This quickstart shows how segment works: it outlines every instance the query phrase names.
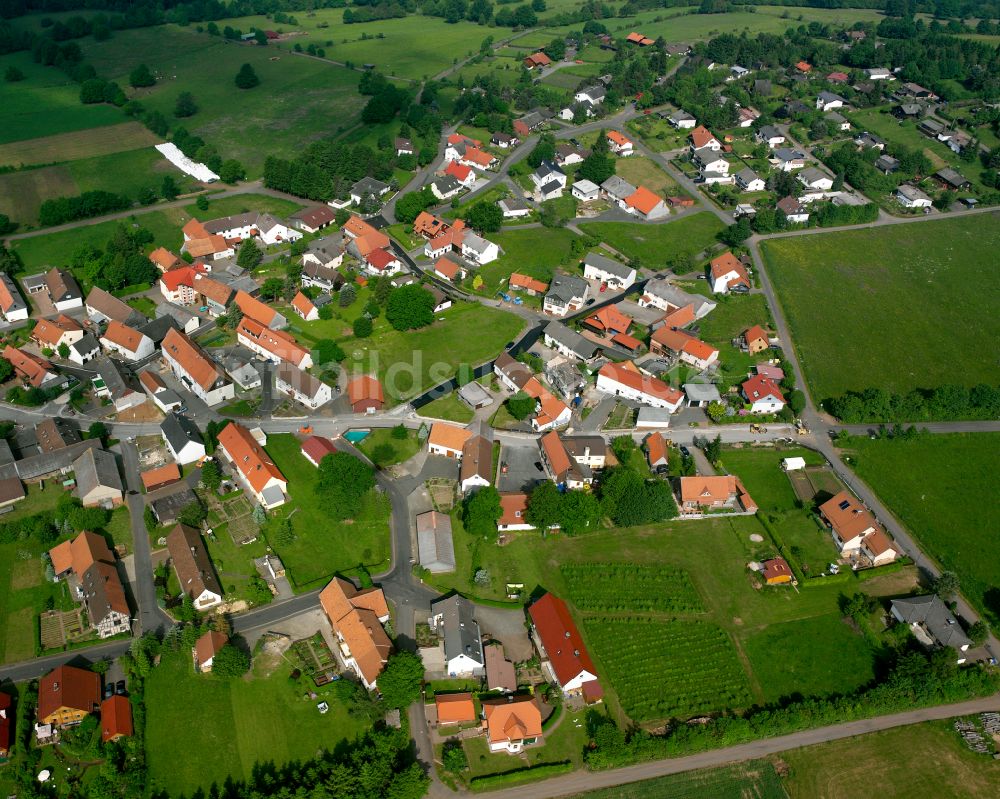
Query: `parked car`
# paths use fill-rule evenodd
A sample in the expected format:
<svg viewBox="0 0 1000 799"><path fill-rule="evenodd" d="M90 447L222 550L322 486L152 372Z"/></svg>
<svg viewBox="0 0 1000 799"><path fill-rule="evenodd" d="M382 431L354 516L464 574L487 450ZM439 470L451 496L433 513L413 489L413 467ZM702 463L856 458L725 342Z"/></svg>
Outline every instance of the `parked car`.
<svg viewBox="0 0 1000 799"><path fill-rule="evenodd" d="M126 681L123 679L118 681L115 685L115 693L122 696L126 695Z"/></svg>
<svg viewBox="0 0 1000 799"><path fill-rule="evenodd" d="M103 698L106 699L111 698L114 694L114 683L107 683L104 687L104 691Z"/></svg>

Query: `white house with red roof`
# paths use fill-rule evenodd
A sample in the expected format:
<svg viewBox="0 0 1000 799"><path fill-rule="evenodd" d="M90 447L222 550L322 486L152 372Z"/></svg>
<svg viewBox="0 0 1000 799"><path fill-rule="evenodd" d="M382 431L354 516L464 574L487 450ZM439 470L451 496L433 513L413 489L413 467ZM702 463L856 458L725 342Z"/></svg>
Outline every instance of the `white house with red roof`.
<svg viewBox="0 0 1000 799"><path fill-rule="evenodd" d="M395 255L388 250L379 248L370 251L364 257L364 261L366 266L365 271L375 276L386 275L395 275L402 270L402 263Z"/></svg>
<svg viewBox="0 0 1000 799"><path fill-rule="evenodd" d="M562 688L564 695L581 695L588 703L599 701L603 692L597 680L596 669L565 602L547 592L529 607L532 630L532 638L540 654L543 672Z"/></svg>
<svg viewBox="0 0 1000 799"><path fill-rule="evenodd" d="M305 321L314 321L319 319L319 313L317 307L313 304L312 300L300 291L292 299L291 304L294 311Z"/></svg>
<svg viewBox="0 0 1000 799"><path fill-rule="evenodd" d="M452 176L463 188L471 188L475 183L477 178L473 169L467 165L457 161L449 161L442 174Z"/></svg>
<svg viewBox="0 0 1000 799"><path fill-rule="evenodd" d="M627 157L632 155L634 151L633 146L633 142L623 134L615 130L611 130L606 133L607 140L611 152L620 157Z"/></svg>
<svg viewBox="0 0 1000 799"><path fill-rule="evenodd" d="M733 291L739 292L748 291L751 287L750 277L746 268L732 252L727 252L715 258L710 263L710 282L713 292L723 294Z"/></svg>
<svg viewBox="0 0 1000 799"><path fill-rule="evenodd" d="M762 375L755 375L742 384L741 389L744 396L751 405L751 413L771 414L779 412L786 405L786 401L777 383L769 378Z"/></svg>
<svg viewBox="0 0 1000 799"><path fill-rule="evenodd" d="M644 374L631 362L605 364L598 373L596 388L604 393L637 401L652 407L663 408L675 414L684 404L684 392L671 387L659 379Z"/></svg>

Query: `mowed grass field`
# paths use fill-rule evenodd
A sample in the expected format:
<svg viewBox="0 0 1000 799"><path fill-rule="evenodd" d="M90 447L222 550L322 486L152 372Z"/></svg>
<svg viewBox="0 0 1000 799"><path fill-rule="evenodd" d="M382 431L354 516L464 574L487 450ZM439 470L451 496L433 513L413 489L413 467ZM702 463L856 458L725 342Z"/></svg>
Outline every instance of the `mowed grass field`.
<svg viewBox="0 0 1000 799"><path fill-rule="evenodd" d="M0 144L0 164L30 164L69 161L146 147L150 147L163 141L139 122L131 121L82 131L70 132Z"/></svg>
<svg viewBox="0 0 1000 799"><path fill-rule="evenodd" d="M332 750L340 741L352 739L366 727L363 721L350 716L345 705L326 688L317 689L331 709L322 716L315 707L318 700L303 698L304 684L293 684L287 679L292 666L284 662L268 677L256 671L244 679L224 680L208 674L195 675L189 652L165 655L146 681L145 696L148 718L146 731L150 785L173 796L192 795L199 789L207 789L214 783L220 786L229 776L236 780L249 779L255 765L269 762L278 768L292 761L310 759L322 750Z"/></svg>
<svg viewBox="0 0 1000 799"><path fill-rule="evenodd" d="M1000 383L1000 360L985 356L984 348L1000 339L1000 290L995 281L983 278L983 265L994 262L1000 241L1000 213L764 241L761 249L790 326L795 346L816 401L876 385L894 393L955 383L970 386L981 382Z"/></svg>
<svg viewBox="0 0 1000 799"><path fill-rule="evenodd" d="M911 440L886 440L854 439L850 446L856 457L852 465L860 477L871 487L914 537L922 549L945 568L959 575L962 592L973 605L989 614L995 623L1000 622L1000 544L996 538L1000 523L995 477L1000 471L1000 433L975 434L929 435Z"/></svg>
<svg viewBox="0 0 1000 799"><path fill-rule="evenodd" d="M80 87L59 70L35 64L30 53L21 52L0 57L0 72L11 66L20 69L26 76L24 81L14 82L0 81L0 105L4 110L3 123L0 127L0 144L113 125L128 121L121 109L110 105L82 105L79 100ZM16 165L20 162L0 158L0 165Z"/></svg>
<svg viewBox="0 0 1000 799"><path fill-rule="evenodd" d="M682 250L696 256L716 243L716 236L722 229L722 223L712 213L700 212L660 224L649 224L618 222L593 222L579 224L581 230L600 239L631 259L639 258L645 267L655 269L660 268L668 257Z"/></svg>
<svg viewBox="0 0 1000 799"><path fill-rule="evenodd" d="M353 569L362 564L377 572L387 565L390 552L389 504L385 496L373 491L364 498L353 519L341 522L331 519L324 511L321 499L316 491L318 471L300 452L301 441L288 433L268 436L267 450L288 481L288 491L291 501L275 512L275 518L291 518L295 539L289 542L268 539L288 569L292 583L296 588L318 587L336 572ZM270 530L277 526L271 521Z"/></svg>
<svg viewBox="0 0 1000 799"><path fill-rule="evenodd" d="M951 726L952 721L934 721L783 752L778 756L790 769L784 784L792 799L853 799L876 796L885 799L903 799L909 797L962 797L966 799L993 799L1000 791L1000 765L988 756L971 752Z"/></svg>

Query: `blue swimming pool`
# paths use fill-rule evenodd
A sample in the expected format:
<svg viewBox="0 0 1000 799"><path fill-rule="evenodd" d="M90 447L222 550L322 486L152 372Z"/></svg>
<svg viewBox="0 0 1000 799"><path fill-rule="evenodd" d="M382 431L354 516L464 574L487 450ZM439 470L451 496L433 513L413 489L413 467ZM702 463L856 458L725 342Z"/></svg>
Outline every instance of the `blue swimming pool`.
<svg viewBox="0 0 1000 799"><path fill-rule="evenodd" d="M353 429L343 433L343 438L344 438L353 444L357 444L369 435L371 431L370 429Z"/></svg>

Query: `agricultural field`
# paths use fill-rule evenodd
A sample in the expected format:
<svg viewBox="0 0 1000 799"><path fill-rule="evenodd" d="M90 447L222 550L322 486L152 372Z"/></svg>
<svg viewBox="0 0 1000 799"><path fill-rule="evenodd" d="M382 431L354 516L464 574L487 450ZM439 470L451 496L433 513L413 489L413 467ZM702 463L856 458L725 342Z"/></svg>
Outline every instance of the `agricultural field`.
<svg viewBox="0 0 1000 799"><path fill-rule="evenodd" d="M967 799L993 799L1000 791L1000 770L990 757L970 752L951 726L952 722L947 720L918 724L788 751L779 756L790 772L784 783L792 799L853 799L860 796L876 796L890 798L919 796L934 797L961 796Z"/></svg>
<svg viewBox="0 0 1000 799"><path fill-rule="evenodd" d="M651 225L615 222L598 222L582 223L578 226L586 233L600 239L629 258L641 260L645 267L653 269L661 268L666 258L680 251L685 251L695 256L711 248L723 226L715 215L702 212L684 216L666 223Z"/></svg>
<svg viewBox="0 0 1000 799"><path fill-rule="evenodd" d="M132 121L76 132L70 132L0 144L0 164L44 164L96 157L139 148L151 148L162 141L139 122Z"/></svg>
<svg viewBox="0 0 1000 799"><path fill-rule="evenodd" d="M653 612L672 613L698 613L704 611L704 605L685 570L664 566L646 566L623 563L584 563L562 565L561 571L569 591L568 597L580 611L603 613Z"/></svg>
<svg viewBox="0 0 1000 799"><path fill-rule="evenodd" d="M994 283L981 281L981 264L991 262L1000 244L1000 213L810 236L775 239L762 243L762 251L790 326L796 349L816 401L876 385L887 391L901 392L959 382L966 385L1000 382L1000 361L981 357L983 342L1000 340L1000 317L995 313L999 293Z"/></svg>
<svg viewBox="0 0 1000 799"><path fill-rule="evenodd" d="M630 617L588 617L584 619L583 629L601 671L609 679L616 691L623 711L634 721L643 722L678 717L688 717L725 708L742 708L752 703L752 696L746 674L731 640L723 629L707 622Z"/></svg>
<svg viewBox="0 0 1000 799"><path fill-rule="evenodd" d="M641 653L626 653L620 646L624 640L641 640L658 653L671 652L667 664L680 660L692 678L718 665L703 658L684 660L683 650L673 648L687 633L724 652L725 676L746 705L764 703L772 690L765 684L789 656L787 651L750 650L769 630L788 631L784 624L811 620L814 629L840 629L839 595L856 589L845 583L812 586L797 593L787 588L755 589L745 564L777 554L756 517L718 518L629 529L603 529L571 538L529 532L514 534L503 548L466 534L457 513L452 520L457 565L455 573L428 577L427 582L443 592L453 589L471 597L507 602L506 585L544 586L573 605L603 681L609 713L623 722L631 711L650 721L657 712L699 712L679 705L686 697L669 694L657 711L638 704L667 690L656 676L656 669L641 662ZM841 626L858 640L837 638L841 645L820 662L794 658L796 681L806 688L828 695L843 686L843 669L864 661L864 638ZM656 578L664 591L699 601L698 611L648 609L650 597L638 594L624 575L605 589L595 576L625 563L644 579ZM865 580L863 590L875 596L910 592L917 582L913 568ZM485 570L486 583L477 583L472 578L478 570ZM635 681L636 670L646 669L641 687ZM689 581L694 593L675 587ZM667 588L666 575L673 575L673 587ZM666 606L658 593L652 603ZM725 703L716 700L714 710L722 710ZM711 693L698 701L711 704ZM759 536L765 540L755 543L750 536ZM594 619L612 619L607 625Z"/></svg>
<svg viewBox="0 0 1000 799"><path fill-rule="evenodd" d="M269 762L277 766L314 757L318 748L332 748L341 740L351 740L368 725L364 718L351 715L347 704L338 697L336 682L315 690L321 697L314 700L304 696L305 685L289 681L290 664L283 662L271 673L263 673L259 663L248 678L229 680L194 674L189 653L166 654L147 679L145 690L148 723L146 731L150 785L172 795L189 795L230 778L238 780L248 779L256 765ZM317 701L327 701L331 710L322 716L316 708Z"/></svg>
<svg viewBox="0 0 1000 799"><path fill-rule="evenodd" d="M621 21L609 20L607 26L612 35L619 37L635 29L652 38L663 36L667 42L691 42L708 39L724 33L739 35L744 32L751 36L761 33L782 33L788 28L815 21L831 25L845 27L856 21L878 22L883 16L881 12L868 9L824 9L797 7L756 6L755 13L737 12L705 15L694 13L696 9L660 9L642 12ZM574 26L547 29L551 32L568 33Z"/></svg>
<svg viewBox="0 0 1000 799"><path fill-rule="evenodd" d="M570 799L700 799L705 796L719 799L789 799L780 778L772 763L764 760L739 763L714 769L687 772L578 794Z"/></svg>
<svg viewBox="0 0 1000 799"><path fill-rule="evenodd" d="M959 575L962 593L976 608L987 613L996 623L1000 618L1000 563L996 557L983 555L995 551L996 505L985 498L996 497L995 476L1000 470L1000 433L978 433L973 434L928 435L909 440L873 440L857 437L850 441L851 465L914 537L923 551L937 561L943 568ZM930 464L932 471L913 468L915 464Z"/></svg>
<svg viewBox="0 0 1000 799"><path fill-rule="evenodd" d="M384 496L374 491L365 496L353 520L339 522L331 520L322 507L322 501L316 492L318 470L301 455L299 439L289 434L276 434L268 437L267 451L287 479L290 501L272 514L267 527L268 540L288 569L293 586L299 590L318 587L332 576L334 572L349 570L363 564L375 572L382 570L389 558L389 503ZM282 519L291 518L293 535L290 540L276 540Z"/></svg>

